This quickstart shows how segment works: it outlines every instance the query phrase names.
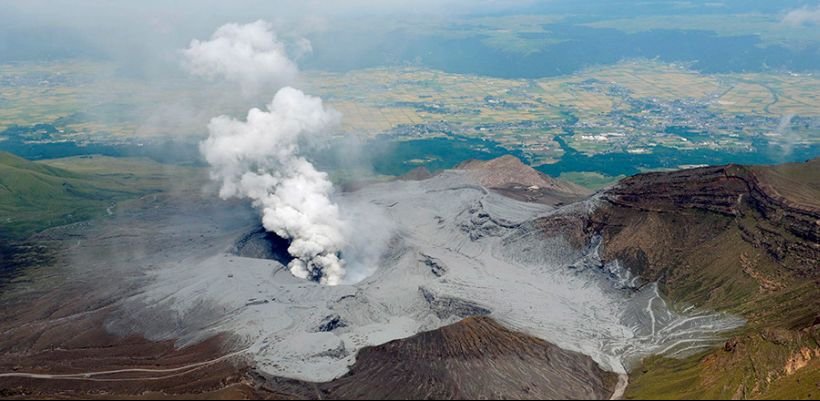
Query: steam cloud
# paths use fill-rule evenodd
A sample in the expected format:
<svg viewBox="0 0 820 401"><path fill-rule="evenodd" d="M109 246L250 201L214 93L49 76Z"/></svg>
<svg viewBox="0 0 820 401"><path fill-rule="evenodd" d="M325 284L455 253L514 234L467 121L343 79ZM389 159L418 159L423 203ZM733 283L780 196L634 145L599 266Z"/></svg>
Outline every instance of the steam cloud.
<svg viewBox="0 0 820 401"><path fill-rule="evenodd" d="M231 82L238 83L245 94L252 94L259 90L270 86L281 87L295 80L298 73L298 66L287 56L285 44L278 40L270 23L261 20L248 24L242 25L231 23L218 28L208 41L193 40L183 52L187 61L186 67L192 74L209 79L222 78ZM303 38L298 44L301 52L310 52L310 43Z"/></svg>
<svg viewBox="0 0 820 401"><path fill-rule="evenodd" d="M344 262L338 257L345 243L345 224L331 198L333 187L326 173L318 171L308 160L299 155L300 143L306 136L320 134L339 122L340 114L324 106L321 99L307 95L291 87L284 87L277 92L266 110L250 109L244 122L224 115L213 118L208 126L209 138L200 144L200 150L211 166L211 178L221 183L220 196L224 198L249 198L261 212L264 228L292 241L288 251L295 258L288 267L295 276L317 280L326 285L340 285L345 275ZM262 83L287 83L295 77L298 68L287 56L284 45L278 41L269 24L259 21L246 25L228 24L218 29L209 42L194 41L184 52L190 72L211 79L220 78L239 83L243 91L250 91Z"/></svg>
<svg viewBox="0 0 820 401"><path fill-rule="evenodd" d="M783 160L793 152L796 142L799 141L799 137L792 131L792 122L795 116L793 113L789 113L782 116L777 128L775 132L777 135L782 147L780 154Z"/></svg>
<svg viewBox="0 0 820 401"><path fill-rule="evenodd" d="M795 26L814 25L820 25L820 5L813 8L806 6L801 8L792 10L785 15L782 22L786 24Z"/></svg>

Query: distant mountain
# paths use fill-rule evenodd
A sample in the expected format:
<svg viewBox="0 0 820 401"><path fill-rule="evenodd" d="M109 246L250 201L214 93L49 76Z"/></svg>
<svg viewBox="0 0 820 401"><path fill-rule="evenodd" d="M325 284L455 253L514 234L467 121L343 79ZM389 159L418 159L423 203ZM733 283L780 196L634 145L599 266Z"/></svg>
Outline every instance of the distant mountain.
<svg viewBox="0 0 820 401"><path fill-rule="evenodd" d="M573 183L556 179L540 172L527 165L514 156L509 155L490 160L469 160L458 165L455 169L470 172L478 181L483 186L497 191L515 199L532 202L544 203L552 205L576 201L590 195L591 191Z"/></svg>

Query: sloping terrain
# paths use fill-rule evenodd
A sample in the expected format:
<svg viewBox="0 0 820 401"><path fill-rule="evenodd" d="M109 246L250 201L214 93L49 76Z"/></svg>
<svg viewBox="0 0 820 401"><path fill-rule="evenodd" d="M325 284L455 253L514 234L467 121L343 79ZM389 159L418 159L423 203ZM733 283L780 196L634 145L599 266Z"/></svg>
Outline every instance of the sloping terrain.
<svg viewBox="0 0 820 401"><path fill-rule="evenodd" d="M550 177L528 166L516 157L508 155L490 160L469 160L458 165L455 169L469 172L481 185L504 195L521 201L542 203L555 206L581 200L591 194L589 190L575 184Z"/></svg>
<svg viewBox="0 0 820 401"><path fill-rule="evenodd" d="M0 153L0 238L20 239L45 228L67 224L106 214L107 209L119 201L166 189L170 173L181 169L144 161L89 156L44 162L32 162L4 152Z"/></svg>
<svg viewBox="0 0 820 401"><path fill-rule="evenodd" d="M25 268L18 278L0 291L0 399L56 398L63 399L128 399L256 399L263 396L256 392L247 374L247 360L227 335L214 334L182 348L173 338L163 340L149 339L137 334L121 335L109 327L109 321L123 299L134 293L150 266L124 262L165 257L168 250L189 248L198 242L205 242L220 228L207 225L185 225L185 213L195 214L207 222L211 216L229 213L222 221L231 222L248 216L248 205L225 205L202 201L199 184L185 191L150 195L118 205L110 217L48 229L34 235L27 240L52 253L54 258L46 265ZM71 251L87 242L100 244L95 249L96 257L107 262L107 267L90 266L84 254ZM185 236L161 236L157 241L152 240L163 227L157 219L173 226L182 226ZM96 226L112 224L104 236L95 236ZM134 219L141 224L117 225ZM154 319L148 318L142 323L147 324Z"/></svg>
<svg viewBox="0 0 820 401"><path fill-rule="evenodd" d="M241 340L256 368L267 376L322 382L340 380L353 370L374 371L359 359L359 351L447 326L469 317L488 316L510 330L521 332L588 359L563 358L573 366L521 373L551 378L553 391L565 391L577 379L572 372L588 372L587 381L596 382L595 371L580 369L591 360L604 370L622 374L639 358L659 352L685 354L693 340L708 348L724 341L721 331L743 324L739 319L705 310L672 312L652 284L639 288L616 277L617 266L609 266L611 273L602 272L597 246L560 235L544 236L532 219L548 214L579 222L595 202L583 202L559 208L541 203L523 202L502 195L481 185L474 170L451 170L422 181L400 180L373 184L337 195L340 210L354 210L361 205L371 205L384 216L373 224L353 226L356 232L379 230L383 248L376 248L379 258L369 259L355 246L345 250L350 282L332 288L294 278L280 262L250 251L249 233L260 224L252 211L241 216L164 203L137 213L120 215L84 234L89 240L71 249L72 258L82 260L87 270L111 270L108 254L125 243L144 252L123 258L116 268L123 271L144 271L146 277L132 285L138 290L121 300L107 327L122 334L140 334L157 341L175 338L184 345L220 332L229 332ZM414 382L401 391L439 391ZM466 374L449 379L465 381ZM519 369L511 364L500 370ZM363 381L361 373L350 380Z"/></svg>
<svg viewBox="0 0 820 401"><path fill-rule="evenodd" d="M17 267L45 265L50 262L48 250L39 244L22 241L34 232L50 227L87 219L105 213L106 208L111 207L115 201L136 195L136 189L121 185L117 185L109 180L99 180L87 175L28 161L4 152L0 152L0 282L4 282L14 277Z"/></svg>
<svg viewBox="0 0 820 401"><path fill-rule="evenodd" d="M508 393L530 398L548 396L580 398L607 397L614 390L616 375L603 370L588 354L564 350L544 340L515 332L489 319L478 318L450 327L466 317L496 313L473 294L475 284L462 284L467 280L482 280L475 270L484 266L463 264L460 254L428 244L445 244L455 237L464 241L460 252L476 253L482 245L495 243L503 233L551 207L521 203L488 192L457 172L426 182L395 182L345 195L376 199L408 227L421 222L432 235L423 234L394 241L381 272L353 286L326 287L292 277L282 265L247 247L249 231L255 234L259 219L248 205L224 204L197 189L183 194L150 195L117 208L110 218L45 231L32 238L60 250L54 267L32 278L33 288L6 300L2 331L7 341L0 344L0 367L11 376L0 376L0 391L7 396L80 397L101 392L131 398L146 392L155 398L232 389L247 397L324 397L316 388L342 398L362 398L361 390L400 399L429 392L452 398ZM257 393L247 385L243 367L220 363L197 365L235 352L268 376L267 392ZM510 314L506 293L488 294L487 303L504 306L500 316L525 321L528 307ZM538 274L525 270L507 275L503 270L495 274L511 290ZM533 307L544 307L562 300L534 287L525 289ZM594 317L574 317L561 306L544 317L545 322L562 315L561 327ZM570 284L589 298L610 296L605 288L583 289L583 280ZM383 385L388 376L406 370L403 387ZM320 385L273 377L340 379ZM420 202L438 206L419 216L412 215ZM231 339L214 350L213 336ZM148 370L104 374L132 367ZM449 215L447 225L436 219L436 214ZM596 339L581 342L595 348Z"/></svg>
<svg viewBox="0 0 820 401"><path fill-rule="evenodd" d="M682 360L650 358L632 379L627 396L633 398L758 398L774 395L813 399L819 395L816 365L820 352L818 332L820 318L820 159L804 163L769 167L720 166L668 173L651 173L628 178L601 196L603 203L596 211L585 230L603 235L603 257L607 260L618 260L633 272L648 281L658 280L662 290L681 310L690 306L728 311L744 316L749 322L723 347Z"/></svg>
<svg viewBox="0 0 820 401"><path fill-rule="evenodd" d="M816 163L772 168L728 166L639 175L579 202L581 195L506 158L429 176L372 184L339 195L340 208L368 203L384 212L388 239L375 268L345 286L326 287L292 277L271 252L282 247L258 231L259 219L248 205L222 202L201 191L201 182L119 205L109 218L45 231L31 238L56 250L54 268L38 271L18 297L4 293L0 366L0 396L82 397L91 394L160 398L179 396L279 398L606 398L624 388L628 376L627 398L815 398L820 352L817 257ZM94 161L71 161L76 174L99 174ZM523 198L535 186L544 191L539 199ZM133 366L147 371L106 372Z"/></svg>
<svg viewBox="0 0 820 401"><path fill-rule="evenodd" d="M54 225L66 224L89 216L108 206L112 200L130 194L123 188L116 189L95 184L83 175L25 160L6 153L0 153L0 219L4 223L1 229L6 237L28 234L39 229Z"/></svg>
<svg viewBox="0 0 820 401"><path fill-rule="evenodd" d="M177 191L183 188L195 187L199 189L203 186L202 175L189 168L165 165L143 159L124 159L96 156L88 156L33 162L0 151L0 284L20 278L17 273L21 268L45 267L54 262L52 252L37 241L28 240L31 235L47 228L113 215L120 203L148 194Z"/></svg>
<svg viewBox="0 0 820 401"><path fill-rule="evenodd" d="M298 395L313 399L319 393L323 398L340 399L607 399L612 393L618 375L604 371L585 355L563 350L538 338L511 331L489 318L472 317L442 328L385 344L361 350L349 374L332 382L310 386L305 383L282 381L272 381L262 388L281 394Z"/></svg>

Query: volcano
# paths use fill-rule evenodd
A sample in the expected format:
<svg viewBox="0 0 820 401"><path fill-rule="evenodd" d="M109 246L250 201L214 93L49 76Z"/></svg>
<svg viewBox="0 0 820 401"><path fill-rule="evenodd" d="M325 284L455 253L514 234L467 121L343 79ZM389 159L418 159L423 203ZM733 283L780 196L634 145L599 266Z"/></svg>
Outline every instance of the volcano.
<svg viewBox="0 0 820 401"><path fill-rule="evenodd" d="M124 312L110 321L108 326L120 332L134 329L151 339L171 339L187 344L226 330L240 340L257 369L265 375L320 382L331 381L347 374L361 349L447 326L469 317L484 317L544 340L560 348L591 359L604 370L623 375L643 357L657 353L684 355L720 343L720 332L743 325L741 318L707 311L678 313L664 301L655 282L637 279L617 261L605 261L601 235L576 231L602 203L602 198L539 174L512 157L486 162L471 162L422 180L401 180L373 184L339 195L337 201L343 211L365 204L381 211L393 227L371 273L347 285L328 287L291 276L283 261L285 243L252 225L250 229L216 230L201 250L188 248L173 260L157 260L150 279L138 294L123 301Z"/></svg>
<svg viewBox="0 0 820 401"><path fill-rule="evenodd" d="M630 390L651 396L668 364L681 364L680 372L713 372L721 388L733 388L736 378L709 370L729 366L740 372L760 372L776 377L780 356L748 367L744 361L755 360L756 347L783 349L781 366L793 357L788 349L809 349L816 335L818 235L817 160L804 164L764 167L726 166L639 175L595 194L536 172L515 158L468 162L455 169L401 180L369 184L338 195L339 208L365 204L383 213L391 227L372 269L345 285L327 286L294 277L287 268L287 242L261 230L253 209L232 207L190 193L191 199L162 206L148 205L87 228L53 234L51 239L73 238L62 254L79 278L76 288L93 281L99 289L71 305L102 321L108 333L174 344L183 350L219 335L225 356L234 359L257 396L364 398L490 397L551 398L617 398ZM9 339L26 338L30 325L14 317L7 318ZM53 350L84 346L82 340L55 339ZM38 309L69 296L40 299ZM4 347L26 348L25 342L6 340ZM115 248L123 263L109 263ZM123 240L135 243L123 249Z"/></svg>

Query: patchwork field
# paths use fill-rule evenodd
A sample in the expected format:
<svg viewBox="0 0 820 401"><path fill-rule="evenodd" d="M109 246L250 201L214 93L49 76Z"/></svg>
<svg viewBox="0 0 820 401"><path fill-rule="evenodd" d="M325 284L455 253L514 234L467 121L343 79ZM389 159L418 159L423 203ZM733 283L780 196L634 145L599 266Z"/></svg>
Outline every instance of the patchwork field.
<svg viewBox="0 0 820 401"><path fill-rule="evenodd" d="M368 135L376 134L403 124L416 124L443 121L451 123L478 124L545 119L558 117L556 109L544 103L540 97L544 94L539 86L529 80L510 80L445 73L426 69L410 68L381 68L356 71L344 74L309 73L308 81L313 93L317 93L345 115L344 128Z"/></svg>
<svg viewBox="0 0 820 401"><path fill-rule="evenodd" d="M684 99L700 99L705 98L719 91L721 86L718 80L714 77L687 70L681 66L649 62L627 62L616 65L588 71L584 75L627 88L637 98L658 98L667 100Z"/></svg>
<svg viewBox="0 0 820 401"><path fill-rule="evenodd" d="M362 70L344 74L310 74L309 81L312 88L345 115L344 128L348 130L368 135L376 134L403 124L416 124L443 121L459 124L474 124L556 120L562 118L562 112L570 112L582 120L606 118L606 114L623 107L624 93L613 93L608 87L615 86L624 89L629 97L640 99L658 99L662 101L687 100L701 102L715 112L772 116L796 115L809 117L820 116L820 78L779 74L705 75L688 70L682 66L643 61L636 61L588 70L582 73L558 78L534 80L512 80L453 74L414 68L393 68Z"/></svg>
<svg viewBox="0 0 820 401"><path fill-rule="evenodd" d="M720 76L729 90L719 97L714 107L718 110L734 113L740 113L774 115L789 115L812 116L820 115L820 77L809 75L785 74L743 74L739 75Z"/></svg>
<svg viewBox="0 0 820 401"><path fill-rule="evenodd" d="M667 64L649 60L630 60L613 65L590 68L576 74L536 79L507 79L465 74L456 74L418 67L389 67L355 70L345 73L305 71L298 86L311 94L316 95L343 114L341 132L367 140L388 132L400 140L451 137L479 139L522 156L533 165L548 165L565 159L568 149L586 156L652 154L660 147L682 151L723 152L752 152L760 140L781 147L780 154L820 144L817 130L820 123L820 77L785 73L701 74L678 64ZM271 93L264 91L254 98L226 99L224 87L192 79L172 79L146 88L141 80L118 76L110 66L90 63L0 65L0 141L12 138L29 142L63 141L137 144L159 138L187 138L194 141L204 135L209 119L222 113L242 118L250 107L269 103ZM586 185L599 186L621 173L602 178L575 177ZM703 164L705 159L687 160L682 164ZM586 171L580 159L572 171ZM430 156L415 155L423 166ZM25 128L2 132L15 124Z"/></svg>

